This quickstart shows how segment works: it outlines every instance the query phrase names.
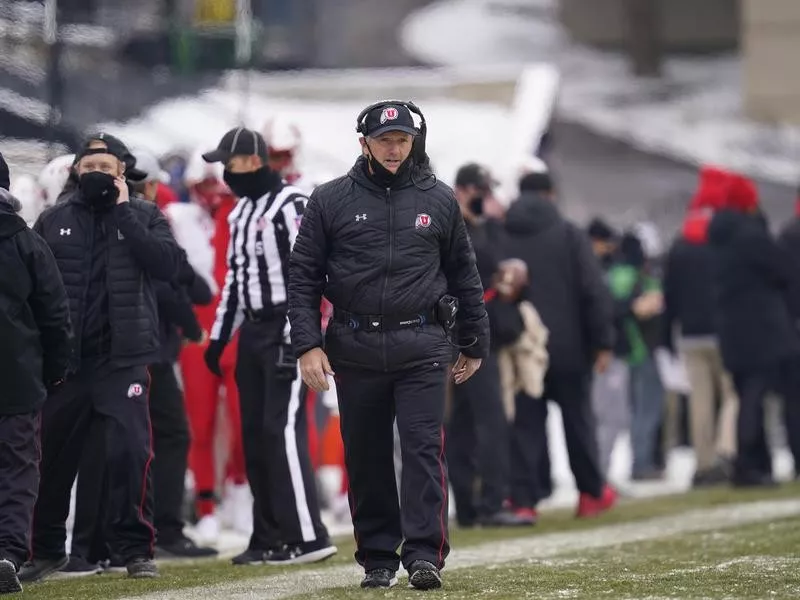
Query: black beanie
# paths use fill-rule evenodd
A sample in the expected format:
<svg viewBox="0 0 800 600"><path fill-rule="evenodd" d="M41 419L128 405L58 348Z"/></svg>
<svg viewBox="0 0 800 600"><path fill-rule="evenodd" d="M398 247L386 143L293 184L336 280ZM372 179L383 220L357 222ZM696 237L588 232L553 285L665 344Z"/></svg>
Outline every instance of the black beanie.
<svg viewBox="0 0 800 600"><path fill-rule="evenodd" d="M600 218L594 218L587 227L587 233L590 239L604 241L612 241L616 236L614 229L605 221Z"/></svg>
<svg viewBox="0 0 800 600"><path fill-rule="evenodd" d="M643 267L646 261L646 256L640 239L632 233L628 232L623 235L620 242L620 246L619 250L625 263L638 268Z"/></svg>
<svg viewBox="0 0 800 600"><path fill-rule="evenodd" d="M0 152L0 188L8 190L10 186L10 178L9 169L7 163Z"/></svg>
<svg viewBox="0 0 800 600"><path fill-rule="evenodd" d="M531 192L553 192L553 182L549 173L543 173L533 172L523 175L519 181L519 189L520 193Z"/></svg>

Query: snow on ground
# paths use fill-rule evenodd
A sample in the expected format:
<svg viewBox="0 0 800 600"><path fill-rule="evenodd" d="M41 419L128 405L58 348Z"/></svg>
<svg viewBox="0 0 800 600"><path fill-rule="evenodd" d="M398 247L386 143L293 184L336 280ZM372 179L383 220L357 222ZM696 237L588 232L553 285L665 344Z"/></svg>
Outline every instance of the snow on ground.
<svg viewBox="0 0 800 600"><path fill-rule="evenodd" d="M441 0L412 14L406 21L399 36L408 54L430 63L454 66L464 65L509 67L541 62L554 64L561 71L562 79L558 110L564 120L580 123L601 134L628 141L639 148L693 163L711 162L742 170L755 176L795 186L800 177L800 126L756 123L745 116L742 107L741 63L737 55L691 58L670 58L666 63L665 76L659 80L637 80L628 74L625 62L619 54L594 50L571 43L557 22L555 0Z"/></svg>
<svg viewBox="0 0 800 600"><path fill-rule="evenodd" d="M717 530L800 515L800 501L795 500L753 502L685 512L678 518L674 515L642 521L600 527L583 531L555 533L505 541L501 544L495 542L453 551L448 559L448 570L523 561L538 561L576 552L609 547L627 543L641 542L669 536ZM224 597L230 600L273 600L335 587L348 587L357 585L362 573L355 565L298 571L267 577L221 584L202 589L196 588L160 592L136 597L136 600L193 600Z"/></svg>

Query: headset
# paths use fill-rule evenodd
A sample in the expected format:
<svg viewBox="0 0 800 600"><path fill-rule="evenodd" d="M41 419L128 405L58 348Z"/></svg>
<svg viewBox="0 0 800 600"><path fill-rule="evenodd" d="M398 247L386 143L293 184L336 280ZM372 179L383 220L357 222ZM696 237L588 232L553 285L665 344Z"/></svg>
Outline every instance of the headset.
<svg viewBox="0 0 800 600"><path fill-rule="evenodd" d="M376 109L391 105L400 105L405 107L412 113L417 115L420 119L420 123L419 127L415 127L417 134L414 139L412 146L412 156L418 165L428 164L429 160L425 150L426 141L427 127L425 118L421 110L412 101L392 100L382 100L368 106L361 111L357 118L356 132L366 137L369 133L366 129L366 116L372 111Z"/></svg>

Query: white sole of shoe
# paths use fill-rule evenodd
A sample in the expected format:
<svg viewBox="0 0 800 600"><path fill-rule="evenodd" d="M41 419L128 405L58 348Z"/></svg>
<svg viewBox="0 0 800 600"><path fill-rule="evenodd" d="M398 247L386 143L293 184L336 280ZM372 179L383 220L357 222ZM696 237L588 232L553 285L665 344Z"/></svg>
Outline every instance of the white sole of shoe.
<svg viewBox="0 0 800 600"><path fill-rule="evenodd" d="M336 554L338 551L337 547L333 546L329 546L324 548L302 555L290 560L282 561L266 561L266 565L293 565L306 564L323 561Z"/></svg>
<svg viewBox="0 0 800 600"><path fill-rule="evenodd" d="M104 571L99 568L92 571L74 572L70 572L60 571L51 575L49 579L53 580L60 579L73 579L95 575L98 575Z"/></svg>

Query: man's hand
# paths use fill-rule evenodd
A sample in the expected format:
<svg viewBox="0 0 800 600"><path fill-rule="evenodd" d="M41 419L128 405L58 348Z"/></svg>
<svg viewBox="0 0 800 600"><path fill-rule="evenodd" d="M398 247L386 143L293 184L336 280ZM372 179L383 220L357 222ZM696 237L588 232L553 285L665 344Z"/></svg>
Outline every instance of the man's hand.
<svg viewBox="0 0 800 600"><path fill-rule="evenodd" d="M652 291L644 294L635 299L632 305L632 310L635 316L640 319L649 319L663 312L664 307L663 294L657 291Z"/></svg>
<svg viewBox="0 0 800 600"><path fill-rule="evenodd" d="M222 377L222 374L219 362L225 347L224 343L218 340L212 340L209 344L204 354L204 360L209 370L218 377Z"/></svg>
<svg viewBox="0 0 800 600"><path fill-rule="evenodd" d="M115 179L115 186L119 193L116 204L118 205L129 201L129 190L125 180L124 176L120 176Z"/></svg>
<svg viewBox="0 0 800 600"><path fill-rule="evenodd" d="M307 386L317 392L329 391L329 385L326 377L334 374L326 354L321 348L316 347L303 354L299 359L301 375L303 380Z"/></svg>
<svg viewBox="0 0 800 600"><path fill-rule="evenodd" d="M453 368L454 383L460 384L468 380L480 367L483 359L466 357L465 355L460 353L458 358Z"/></svg>
<svg viewBox="0 0 800 600"><path fill-rule="evenodd" d="M609 350L602 350L597 353L594 365L594 371L598 374L602 374L606 372L610 366L613 359L613 352Z"/></svg>

